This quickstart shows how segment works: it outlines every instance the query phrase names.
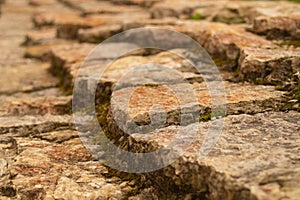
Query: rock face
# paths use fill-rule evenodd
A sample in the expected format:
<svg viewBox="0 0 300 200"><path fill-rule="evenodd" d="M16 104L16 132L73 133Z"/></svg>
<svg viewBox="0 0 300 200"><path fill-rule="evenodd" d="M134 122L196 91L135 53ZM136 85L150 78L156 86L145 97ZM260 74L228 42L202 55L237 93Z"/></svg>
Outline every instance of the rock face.
<svg viewBox="0 0 300 200"><path fill-rule="evenodd" d="M299 196L298 186L299 188L299 178L298 145L293 145L295 141L299 141L299 113L293 112L283 113L268 112L252 116L248 115L229 116L225 118L225 126L215 145L211 150L207 157L199 157L198 154L203 140L211 123L207 123L193 124L186 128L187 130L193 128L199 129L197 139L193 140L191 145L186 147L186 151L183 157L168 167L159 171L149 175L163 177L161 181L165 180L163 183L167 188L171 180L177 185L186 185L191 195L195 197L201 194L209 199L279 199L282 197L289 199L297 199ZM147 136L140 134L132 135L131 148L143 152L152 151L167 145L170 138L176 135L179 127L174 126L158 130Z"/></svg>
<svg viewBox="0 0 300 200"><path fill-rule="evenodd" d="M300 145L300 82L299 15L300 5L289 1L244 1L120 0L26 0L22 1L6 0L0 22L0 199L45 199L49 200L74 199L168 199L216 199L275 200L283 199L300 200L300 159L299 155ZM87 91L79 103L84 102L92 97L89 92L96 88L94 121L87 115L80 119L77 115L92 109L80 104L80 112L75 112L77 99L71 95L77 82L80 86L78 91ZM197 41L206 51L197 52L184 46L185 42L172 35L153 32L162 29L173 30L183 33ZM123 31L143 27L147 30L139 32L138 40L129 41L133 32L128 33L126 42L105 42L99 49L97 44ZM169 52L159 49L139 49L141 44L153 44L155 38L173 47ZM85 126L85 120L101 127L108 141L97 132L95 126ZM114 153L111 143L115 144L119 151ZM128 160L130 152L139 156ZM121 171L114 168L111 164L119 164ZM138 49L131 52L124 52L129 49Z"/></svg>
<svg viewBox="0 0 300 200"><path fill-rule="evenodd" d="M255 82L258 82L272 84L284 84L284 82L289 82L292 75L300 71L299 65L300 63L300 58L299 51L285 51L278 49L269 49L249 48L245 48L241 53L239 61L239 67L240 77L244 80L251 80Z"/></svg>
<svg viewBox="0 0 300 200"><path fill-rule="evenodd" d="M299 40L300 38L300 16L298 15L292 16L294 15L290 16L283 16L263 17L259 17L255 19L253 26L253 30L257 33L266 35L268 39L280 39Z"/></svg>

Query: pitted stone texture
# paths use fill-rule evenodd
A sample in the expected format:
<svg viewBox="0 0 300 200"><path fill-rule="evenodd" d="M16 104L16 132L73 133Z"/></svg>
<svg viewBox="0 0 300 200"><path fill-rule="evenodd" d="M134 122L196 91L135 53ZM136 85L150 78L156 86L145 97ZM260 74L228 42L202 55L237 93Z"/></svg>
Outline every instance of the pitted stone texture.
<svg viewBox="0 0 300 200"><path fill-rule="evenodd" d="M213 104L220 104L217 102L222 102L222 96L226 94L226 106L225 111L227 115L236 114L247 113L251 114L273 110L279 110L284 93L276 90L271 86L258 86L247 84L236 84L225 82L223 84L225 88L224 94L219 90L218 98L212 99L210 92L205 83L195 83L192 85L186 83L171 85L143 86L132 88L126 88L114 91L112 93L109 117L108 119L112 133L122 134L123 131L127 134L143 132L148 132L154 128L158 128L170 125L177 124L186 125L201 120L201 116L210 116L211 109ZM222 84L217 82L209 82L211 88L214 84ZM218 89L217 85L213 86ZM220 110L220 114L224 113Z"/></svg>
<svg viewBox="0 0 300 200"><path fill-rule="evenodd" d="M184 128L186 135L193 129L197 129L199 133L189 146L186 147L185 152L181 158L169 166L157 172L147 174L150 176L161 177L160 184L164 184L166 188L176 184L179 188L176 193L190 193L194 198L198 198L204 195L209 199L279 199L283 198L297 200L300 194L299 185L300 164L299 161L299 146L296 142L300 140L298 132L300 126L299 121L300 117L299 113L291 111L287 113L271 112L263 113L252 116L246 115L231 116L225 118L225 125L219 137L215 146L213 146L208 156L204 157L197 156L200 148L211 122L207 123L194 124ZM146 152L156 150L165 146L169 143L171 138L183 127L169 127L164 129L158 130L146 136L137 134L131 136L132 141L128 144L131 151ZM170 193L170 197L175 194ZM184 190L188 187L188 191Z"/></svg>
<svg viewBox="0 0 300 200"><path fill-rule="evenodd" d="M47 132L57 130L62 130L69 129L73 127L72 119L71 116L66 115L58 116L52 115L36 116L32 116L26 115L28 116L23 116L19 117L15 116L1 117L0 128L0 132L1 134L5 134L9 133L14 135L17 136L29 136L30 134L37 133Z"/></svg>
<svg viewBox="0 0 300 200"><path fill-rule="evenodd" d="M71 136L67 139L70 140L72 135L76 135L76 132L69 132L63 131L61 132L52 132L48 134L41 134L41 139L31 138L18 138L17 141L19 149L19 153L11 167L11 172L14 176L13 181L14 187L18 190L17 195L22 199L26 198L55 199L104 199L111 198L120 199L127 196L131 196L130 193L134 188L130 186L129 182L120 179L116 177L108 178L104 176L109 172L100 162L93 161L90 154L81 143L77 144L57 144L66 140L65 134ZM56 144L52 142L58 142ZM55 137L51 139L54 135Z"/></svg>
<svg viewBox="0 0 300 200"><path fill-rule="evenodd" d="M2 101L0 100L2 106L0 109L0 116L10 116L15 115L19 116L26 115L43 115L50 114L54 115L65 114L69 114L71 111L71 97L56 97L52 96L52 97L20 98L9 98Z"/></svg>
<svg viewBox="0 0 300 200"><path fill-rule="evenodd" d="M276 40L281 39L296 40L300 40L300 12L299 15L280 16L268 17L259 17L254 20L253 29L254 32L265 35L269 39L274 39Z"/></svg>
<svg viewBox="0 0 300 200"><path fill-rule="evenodd" d="M36 138L40 138L42 140L47 141L53 143L59 143L59 144L68 142L69 141L79 137L77 132L72 130L64 130L62 131L58 131L43 133L34 134L32 137Z"/></svg>
<svg viewBox="0 0 300 200"><path fill-rule="evenodd" d="M0 94L12 94L18 92L27 92L40 90L49 88L57 86L57 79L50 76L47 72L48 67L49 69L49 64L45 63L37 63L29 62L29 63L21 65L2 67L0 69L0 86L1 84Z"/></svg>
<svg viewBox="0 0 300 200"><path fill-rule="evenodd" d="M10 199L10 198L15 196L16 194L16 189L11 181L12 177L11 170L11 163L13 162L13 158L15 157L18 152L18 147L17 143L15 139L9 136L5 135L1 135L0 138L0 180L1 184L0 189L0 198L6 199Z"/></svg>
<svg viewBox="0 0 300 200"><path fill-rule="evenodd" d="M257 83L277 84L281 84L288 83L294 74L300 71L300 51L289 51L281 49L270 49L248 48L244 48L241 52L239 63L239 77L244 80L253 81Z"/></svg>

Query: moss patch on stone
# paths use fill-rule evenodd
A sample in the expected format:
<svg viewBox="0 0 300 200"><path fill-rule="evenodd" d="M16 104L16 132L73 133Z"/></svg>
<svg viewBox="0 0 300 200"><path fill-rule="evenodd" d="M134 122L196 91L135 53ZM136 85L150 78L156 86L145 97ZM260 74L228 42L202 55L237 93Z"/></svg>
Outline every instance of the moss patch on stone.
<svg viewBox="0 0 300 200"><path fill-rule="evenodd" d="M284 41L280 43L279 42L279 46L289 46L300 47L300 41L293 40L291 41Z"/></svg>
<svg viewBox="0 0 300 200"><path fill-rule="evenodd" d="M200 13L196 13L188 19L193 20L202 20L206 18L202 17Z"/></svg>
<svg viewBox="0 0 300 200"><path fill-rule="evenodd" d="M226 71L235 71L237 67L237 62L234 60L230 60L221 56L213 56L213 60L215 64L218 68L223 69Z"/></svg>
<svg viewBox="0 0 300 200"><path fill-rule="evenodd" d="M300 3L300 0L287 0L289 1L296 2L296 3Z"/></svg>

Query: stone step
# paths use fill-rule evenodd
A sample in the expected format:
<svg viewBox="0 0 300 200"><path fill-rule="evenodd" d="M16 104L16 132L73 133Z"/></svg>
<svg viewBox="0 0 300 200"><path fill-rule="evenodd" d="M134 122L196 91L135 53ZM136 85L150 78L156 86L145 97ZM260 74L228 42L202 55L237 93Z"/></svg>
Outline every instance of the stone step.
<svg viewBox="0 0 300 200"><path fill-rule="evenodd" d="M84 15L93 14L115 14L125 12L138 12L142 11L146 12L147 11L139 7L131 6L126 6L122 5L116 6L113 4L107 1L86 0L59 0L59 1L68 6L79 11Z"/></svg>
<svg viewBox="0 0 300 200"><path fill-rule="evenodd" d="M201 198L210 199L279 199L283 198L296 200L299 196L299 179L300 175L299 148L299 125L300 114L296 112L291 111L286 113L278 112L269 112L253 115L247 115L229 116L224 119L225 126L219 136L207 136L209 127L218 121L196 124L192 124L187 127L173 126L158 130L148 134L134 134L130 136L130 142L127 143L128 150L134 152L153 152L159 149L164 148L169 150L180 156L176 161L167 167L162 169L145 175L148 179L153 180L153 185L157 187L156 192L161 191L160 195L165 195L165 199L180 198L190 198L197 199ZM207 142L216 143L207 156L199 156L206 137L210 138ZM159 163L161 159L168 161L167 154L153 157L154 162ZM114 159L123 161L124 157L115 157ZM198 132L192 135L193 130ZM177 188L175 193L173 188Z"/></svg>
<svg viewBox="0 0 300 200"><path fill-rule="evenodd" d="M38 30L34 30L30 31L26 34L25 39L23 43L23 45L27 46L38 45L46 45L52 44L53 41L56 37L56 29L54 28L50 28L46 27Z"/></svg>
<svg viewBox="0 0 300 200"><path fill-rule="evenodd" d="M0 117L1 118L0 127L0 133L3 134L8 134L16 136L20 136L25 137L30 135L30 134L47 132L51 131L58 130L72 129L73 125L72 119L71 116L67 115L46 115L42 116L40 115L32 116L26 115L28 116L19 116L21 117L16 116Z"/></svg>
<svg viewBox="0 0 300 200"><path fill-rule="evenodd" d="M254 20L253 27L253 31L256 33L264 35L269 39L273 39L276 40L280 39L291 40L296 40L294 41L300 40L300 12L299 15L280 16L264 17L259 17Z"/></svg>
<svg viewBox="0 0 300 200"><path fill-rule="evenodd" d="M120 22L118 22L89 29L83 29L79 30L78 38L80 42L99 43L120 32L135 28L139 28L144 27L148 25L154 26L163 25L175 25L178 23L176 19L170 18L172 19L147 19L143 20L132 18L134 19L130 18Z"/></svg>
<svg viewBox="0 0 300 200"><path fill-rule="evenodd" d="M68 130L38 134L31 138L22 137L14 139L13 143L7 138L0 137L0 151L7 150L4 152L17 151L18 153L14 155L14 161L8 164L3 170L4 173L0 175L0 179L8 182L0 186L7 191L11 190L13 193L0 193L11 198L17 196L22 199L31 198L37 199L38 198L44 199L51 198L63 199L65 198L74 199L78 198L83 199L103 199L112 198L119 199L131 196L134 192L135 188L130 181L126 181L114 176L107 178L108 169L98 162L94 161L92 157L82 144L78 138L77 132ZM7 164L3 158L1 158L0 164ZM14 177L9 177L9 174Z"/></svg>
<svg viewBox="0 0 300 200"><path fill-rule="evenodd" d="M111 23L116 23L124 21L124 19L129 18L142 19L146 19L150 18L149 13L143 12L122 12L118 14L93 14L85 16L81 16L75 12L42 12L37 14L33 17L33 21L36 27L51 26L56 26L57 30L57 37L61 38L70 39L76 39L79 29L86 29L104 25Z"/></svg>
<svg viewBox="0 0 300 200"><path fill-rule="evenodd" d="M245 80L252 81L259 84L263 84L284 85L289 84L294 74L300 71L300 51L298 50L269 49L251 48L244 48L240 53L239 65L238 70L240 79Z"/></svg>
<svg viewBox="0 0 300 200"><path fill-rule="evenodd" d="M188 4L182 0L176 1L168 0L155 4L151 10L152 17L159 19L167 17L175 17L183 19L204 20L227 23L231 24L248 23L252 24L255 18L262 16L270 17L275 16L282 16L299 15L299 5L291 2L281 1L238 1L234 0L234 3L228 3L228 1L219 1L215 2L211 1L192 1Z"/></svg>
<svg viewBox="0 0 300 200"><path fill-rule="evenodd" d="M186 34L191 37L195 39L213 56L225 56L225 59L234 60L238 60L240 50L246 47L267 48L276 48L277 46L261 37L246 31L246 30L237 26L232 25L228 25L221 23L216 23L201 21L197 22L191 22L185 23L180 26L174 27L172 28Z"/></svg>
<svg viewBox="0 0 300 200"><path fill-rule="evenodd" d="M124 75L129 79L126 82L123 78L122 87L119 83L118 88L144 84L160 84L163 82L167 83L176 81L183 82L181 81L192 82L202 82L203 79L197 70L186 60L180 57L184 52L184 50L178 49L168 52L163 52L147 56L140 56L149 50L144 50L140 52L134 52L130 55L114 60L109 49L113 49L118 48L119 52L129 44L124 43L124 47L120 47L120 44L115 44L111 43L106 45L107 49L106 53L109 59L103 59L106 55L98 55L94 53L98 60L91 62L86 61L84 64L83 61L95 46L90 44L79 44L62 46L52 49L52 54L53 56L51 70L54 75L64 78L63 85L68 90L72 88L80 67L85 70L81 70L80 78L91 78L100 70L104 70L102 76L98 78L100 82L99 89L102 91L111 91L122 78ZM167 68L173 73L174 77L168 76L166 70ZM142 78L135 80L129 77L131 73L134 77L139 76ZM227 73L220 73L226 79L230 77ZM161 65L165 68L160 69L160 67L154 65ZM149 64L148 67L143 68L144 64ZM160 79L156 76L161 72ZM111 93L106 93L104 94L108 95ZM154 78L150 79L152 75ZM137 69L136 74L134 74Z"/></svg>
<svg viewBox="0 0 300 200"><path fill-rule="evenodd" d="M0 94L7 94L7 95L19 92L29 92L47 89L48 88L52 88L57 86L57 79L53 77L49 76L47 71L49 68L49 64L45 63L33 62L28 62L28 63L21 65L12 66L0 67L0 86L1 84Z"/></svg>
<svg viewBox="0 0 300 200"><path fill-rule="evenodd" d="M37 30L34 30L27 33L23 45L27 46L24 55L25 58L32 58L37 59L43 61L51 61L51 49L57 46L69 44L74 43L74 41L57 38L57 32L56 28L51 27L51 28L48 27Z"/></svg>
<svg viewBox="0 0 300 200"><path fill-rule="evenodd" d="M257 83L274 84L278 84L282 85L284 82L288 82L291 78L293 73L299 72L299 50L296 49L292 50L287 50L279 47L263 38L248 32L242 28L235 26L218 23L204 22L190 22L178 26L168 27L186 34L197 40L208 52L214 59L216 64L225 70L233 71L237 69L237 73L242 80L253 81ZM283 69L282 66L286 66ZM261 81L258 80L260 77Z"/></svg>
<svg viewBox="0 0 300 200"><path fill-rule="evenodd" d="M147 133L155 129L167 126L180 124L184 126L194 122L209 120L220 116L241 114L245 113L252 114L274 110L280 110L284 96L284 92L276 91L274 87L270 86L260 86L243 83L218 82L214 81L206 83L178 83L170 85L166 84L162 84L157 86L143 86L131 87L115 90L112 92L108 118L110 127L110 132L120 135L136 133ZM216 106L221 104L223 97L226 104L226 108L219 108L212 110L212 105ZM218 91L209 90L208 87L216 87ZM220 90L220 83L224 87L224 91ZM212 93L219 93L212 96Z"/></svg>
<svg viewBox="0 0 300 200"><path fill-rule="evenodd" d="M39 97L31 98L33 97L25 98L6 98L6 99L2 101L0 99L2 106L0 109L0 116L9 116L16 115L14 116L33 115L45 115L49 114L54 115L58 115L71 114L71 101L72 97L71 96L67 97L61 96L62 97L49 96L47 97Z"/></svg>

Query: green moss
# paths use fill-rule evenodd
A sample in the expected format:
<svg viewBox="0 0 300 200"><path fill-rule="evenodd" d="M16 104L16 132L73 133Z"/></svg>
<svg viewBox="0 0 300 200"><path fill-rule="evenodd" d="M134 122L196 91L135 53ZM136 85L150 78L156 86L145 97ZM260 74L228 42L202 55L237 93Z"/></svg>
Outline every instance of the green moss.
<svg viewBox="0 0 300 200"><path fill-rule="evenodd" d="M294 90L293 95L293 99L295 99L299 101L300 101L300 80L298 80L298 84L296 88Z"/></svg>
<svg viewBox="0 0 300 200"><path fill-rule="evenodd" d="M202 17L200 13L196 13L188 19L193 20L201 20L205 18L203 17Z"/></svg>
<svg viewBox="0 0 300 200"><path fill-rule="evenodd" d="M300 47L300 41L293 40L291 41L286 41L279 43L279 46L289 46Z"/></svg>
<svg viewBox="0 0 300 200"><path fill-rule="evenodd" d="M296 2L296 3L300 3L300 0L287 0L289 1Z"/></svg>
<svg viewBox="0 0 300 200"><path fill-rule="evenodd" d="M240 24L245 23L245 20L242 18L238 16L234 17L228 17L230 18L219 16L218 16L214 18L213 21L218 22L220 22L230 24Z"/></svg>
<svg viewBox="0 0 300 200"><path fill-rule="evenodd" d="M228 71L231 71L235 69L236 67L236 61L234 60L230 60L226 58L218 56L215 56L214 55L213 60L215 64L218 68L222 68Z"/></svg>
<svg viewBox="0 0 300 200"><path fill-rule="evenodd" d="M209 113L201 114L199 117L199 121L202 122L209 122L207 121L211 120L212 115L211 115L210 111Z"/></svg>

